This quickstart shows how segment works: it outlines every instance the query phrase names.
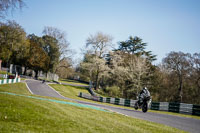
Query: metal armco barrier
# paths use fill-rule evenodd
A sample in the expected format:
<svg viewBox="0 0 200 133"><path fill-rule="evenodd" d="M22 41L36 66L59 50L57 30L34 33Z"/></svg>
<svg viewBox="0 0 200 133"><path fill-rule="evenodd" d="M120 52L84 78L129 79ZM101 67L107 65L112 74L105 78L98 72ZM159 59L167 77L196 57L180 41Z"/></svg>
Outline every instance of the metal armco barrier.
<svg viewBox="0 0 200 133"><path fill-rule="evenodd" d="M196 115L200 116L200 105L193 105L192 111L192 115Z"/></svg>
<svg viewBox="0 0 200 133"><path fill-rule="evenodd" d="M152 110L159 110L160 108L160 103L158 102L152 102L151 107Z"/></svg>
<svg viewBox="0 0 200 133"><path fill-rule="evenodd" d="M129 99L125 99L124 107L125 106L131 107L130 106L130 100Z"/></svg>
<svg viewBox="0 0 200 133"><path fill-rule="evenodd" d="M170 103L166 102L152 102L151 107L152 110L156 110L165 111L179 113L185 114L196 115L200 116L200 105L196 105L183 103L178 103L168 102Z"/></svg>
<svg viewBox="0 0 200 133"><path fill-rule="evenodd" d="M110 98L106 98L106 103L110 103Z"/></svg>
<svg viewBox="0 0 200 133"><path fill-rule="evenodd" d="M180 105L180 103L169 103L169 110L167 111L172 112L174 112L179 113Z"/></svg>
<svg viewBox="0 0 200 133"><path fill-rule="evenodd" d="M85 98L88 99L97 101L106 103L110 103L112 104L126 106L130 107L134 107L134 105L136 101L137 100L132 100L120 98L105 97L98 97L97 99L97 96L92 96L89 94L87 94L80 92L79 97Z"/></svg>
<svg viewBox="0 0 200 133"><path fill-rule="evenodd" d="M183 103L164 102L163 102L152 102L151 105L150 109L153 110L157 110L171 112L186 114L195 115L200 116L200 105L187 104ZM87 94L80 92L79 97L80 97L84 98L101 102L114 104L117 105L125 106L130 107L134 107L134 105L137 100L132 100L120 98L101 97L96 96L92 96L89 94Z"/></svg>
<svg viewBox="0 0 200 133"><path fill-rule="evenodd" d="M17 83L21 81L21 79L20 78L16 78L14 79L6 79L0 80L0 84L4 84Z"/></svg>
<svg viewBox="0 0 200 133"><path fill-rule="evenodd" d="M115 98L115 103L113 104L119 105L120 99L119 98Z"/></svg>

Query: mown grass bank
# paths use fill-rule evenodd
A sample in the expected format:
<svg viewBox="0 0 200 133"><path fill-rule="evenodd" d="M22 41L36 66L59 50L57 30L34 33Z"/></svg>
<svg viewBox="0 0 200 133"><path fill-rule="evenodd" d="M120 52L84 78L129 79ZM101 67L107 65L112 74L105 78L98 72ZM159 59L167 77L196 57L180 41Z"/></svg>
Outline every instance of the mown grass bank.
<svg viewBox="0 0 200 133"><path fill-rule="evenodd" d="M82 85L89 86L89 84L78 82L80 81L66 79L60 79L59 82L64 83L75 85Z"/></svg>
<svg viewBox="0 0 200 133"><path fill-rule="evenodd" d="M168 132L172 133L179 132L183 132L183 131L170 127L159 124L154 123L128 117L114 113L110 113L86 108L77 107L69 105L65 105L53 102L47 101L42 101L38 99L33 99L25 97L18 96L14 96L0 93L0 132L6 132L4 133L15 132L60 132L75 133L79 132L84 133L114 133L118 132L125 133L134 132L138 133L145 132L151 133L152 132L161 132L165 133ZM26 86L22 83L16 83L18 84L0 85L0 92L13 92L27 95L31 94L26 90Z"/></svg>
<svg viewBox="0 0 200 133"><path fill-rule="evenodd" d="M9 92L14 93L27 95L31 95L31 94L28 90L25 83L16 83L12 84L6 84L0 85L0 91L3 92Z"/></svg>

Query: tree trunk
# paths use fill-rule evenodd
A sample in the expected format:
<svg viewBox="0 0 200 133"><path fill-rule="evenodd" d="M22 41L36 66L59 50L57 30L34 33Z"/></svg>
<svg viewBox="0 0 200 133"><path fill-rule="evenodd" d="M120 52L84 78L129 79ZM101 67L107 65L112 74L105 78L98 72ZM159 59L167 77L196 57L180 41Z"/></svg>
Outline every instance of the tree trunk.
<svg viewBox="0 0 200 133"><path fill-rule="evenodd" d="M26 75L27 69L27 68L26 66L23 74L24 75Z"/></svg>
<svg viewBox="0 0 200 133"><path fill-rule="evenodd" d="M99 72L97 70L96 79L95 86L95 90L99 89L98 88L99 83L98 85Z"/></svg>
<svg viewBox="0 0 200 133"><path fill-rule="evenodd" d="M35 70L35 79L38 79L38 70Z"/></svg>
<svg viewBox="0 0 200 133"><path fill-rule="evenodd" d="M182 93L183 83L181 75L179 77L179 102L182 102Z"/></svg>
<svg viewBox="0 0 200 133"><path fill-rule="evenodd" d="M196 83L199 89L200 87L200 77L199 77L196 82Z"/></svg>

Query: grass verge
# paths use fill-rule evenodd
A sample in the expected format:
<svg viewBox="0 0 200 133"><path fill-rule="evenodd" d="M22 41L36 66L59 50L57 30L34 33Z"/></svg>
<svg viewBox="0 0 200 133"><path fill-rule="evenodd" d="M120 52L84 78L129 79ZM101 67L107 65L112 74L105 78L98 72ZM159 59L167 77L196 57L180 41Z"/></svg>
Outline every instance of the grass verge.
<svg viewBox="0 0 200 133"><path fill-rule="evenodd" d="M88 86L88 84L79 82L80 81L66 79L60 79L59 82L64 83L78 85L83 85Z"/></svg>
<svg viewBox="0 0 200 133"><path fill-rule="evenodd" d="M6 84L0 85L0 91L3 92L8 92L20 94L29 95L31 94L28 90L25 84L26 83L16 83L12 84Z"/></svg>
<svg viewBox="0 0 200 133"><path fill-rule="evenodd" d="M89 94L89 92L87 91L88 90L82 87L77 87L66 85L54 84L50 84L48 85L52 87L62 95L66 97L76 99L83 100L83 98L78 97L79 93L81 92ZM86 101L90 101L92 100L88 100Z"/></svg>
<svg viewBox="0 0 200 133"><path fill-rule="evenodd" d="M38 99L33 99L25 97L8 95L6 94L0 94L0 132L7 132L5 133L14 132L61 132L74 133L78 132L87 133L102 133L107 132L111 133L122 132L130 133L134 132L138 133L145 132L153 133L154 132L159 132L168 133L166 132L175 133L185 132L174 128L159 124L142 120L132 118L121 115L114 113L109 113L86 108L76 107L69 105L65 105L53 102L47 101L42 101ZM18 84L0 85L0 91L16 92L25 94L29 95L30 94L26 89L23 83L16 83Z"/></svg>

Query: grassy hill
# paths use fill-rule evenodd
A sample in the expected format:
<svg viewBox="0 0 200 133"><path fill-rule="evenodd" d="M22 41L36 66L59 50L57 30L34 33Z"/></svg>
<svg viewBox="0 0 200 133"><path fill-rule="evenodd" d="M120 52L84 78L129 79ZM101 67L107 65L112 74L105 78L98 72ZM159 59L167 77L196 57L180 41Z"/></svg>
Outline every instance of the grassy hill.
<svg viewBox="0 0 200 133"><path fill-rule="evenodd" d="M174 128L151 122L145 121L124 116L119 114L108 112L100 111L92 109L67 105L38 99L28 98L30 97L17 96L0 93L0 132L6 132L4 133L15 132L52 132L83 133L103 133L107 132L112 133L120 133L139 132L137 133L146 132L150 133L153 132L164 132L162 133L171 132L184 132ZM26 88L25 84L21 83L15 83L17 84L0 85L0 92L11 92L13 93L27 95L27 96L31 95ZM40 97L35 95L34 95L34 97Z"/></svg>

